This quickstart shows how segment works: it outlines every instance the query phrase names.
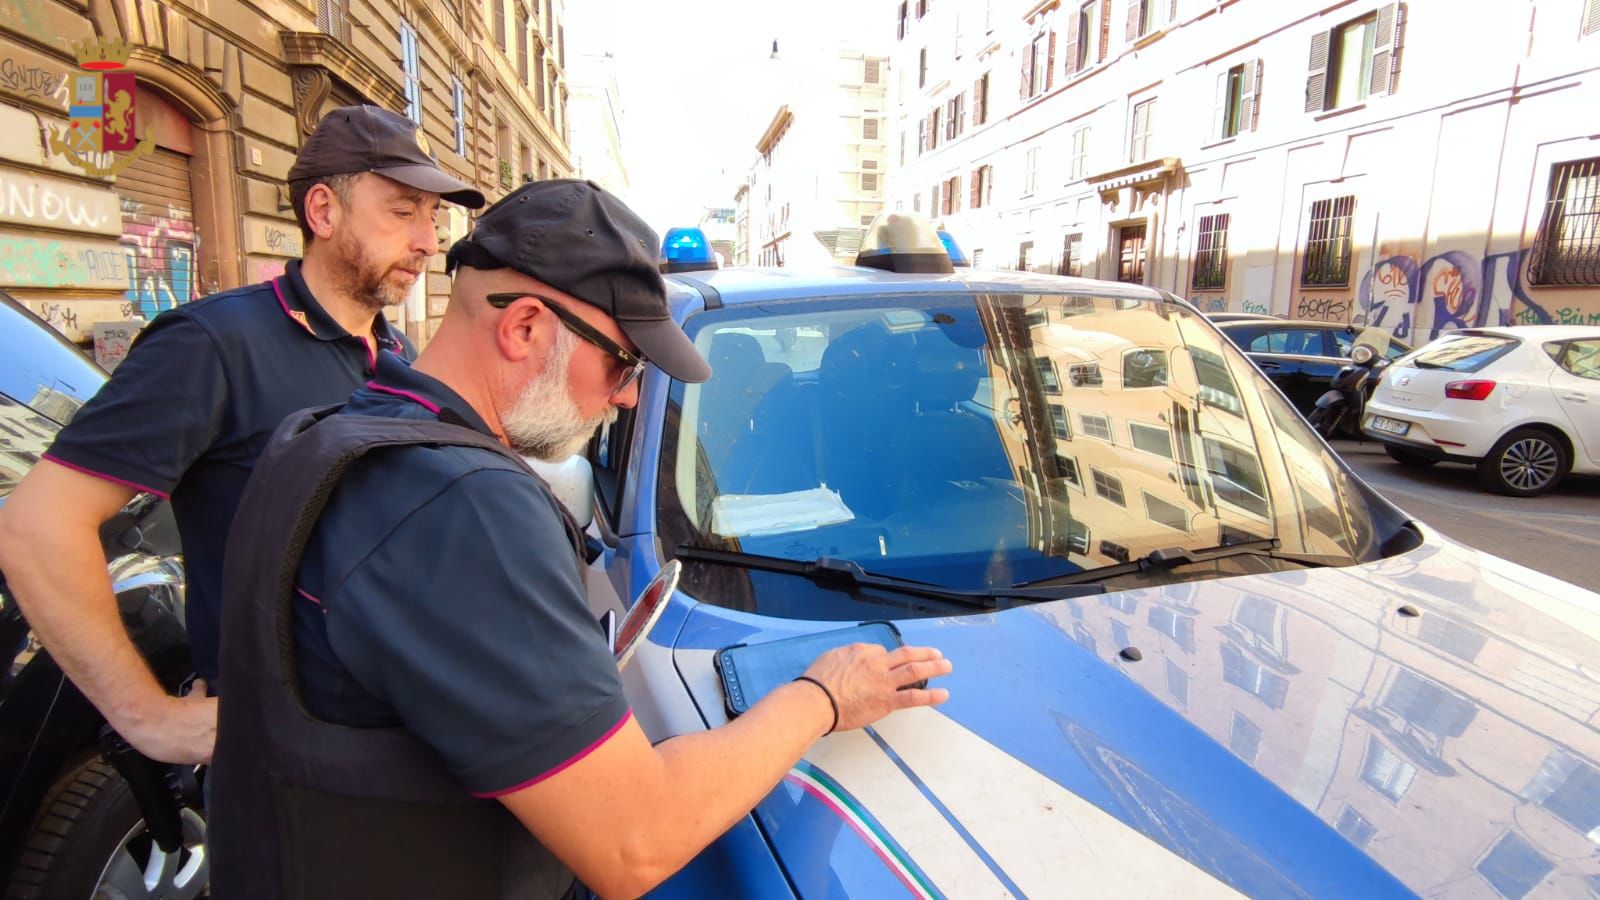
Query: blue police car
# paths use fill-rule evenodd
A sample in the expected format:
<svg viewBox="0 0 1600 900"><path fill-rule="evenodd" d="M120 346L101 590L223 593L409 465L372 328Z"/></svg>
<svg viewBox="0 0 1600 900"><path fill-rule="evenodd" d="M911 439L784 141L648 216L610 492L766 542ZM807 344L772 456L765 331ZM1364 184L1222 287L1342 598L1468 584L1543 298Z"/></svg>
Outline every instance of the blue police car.
<svg viewBox="0 0 1600 900"><path fill-rule="evenodd" d="M658 896L1053 896L1078 891L1145 896L1587 896L1600 887L1600 596L1450 541L1387 502L1338 459L1258 370L1190 304L1153 287L953 267L927 223L896 213L873 225L858 265L822 271L694 269L694 238L679 235L667 281L675 315L715 369L702 386L646 375L639 404L601 434L563 489L594 492L591 531L605 548L587 574L594 611L647 627L623 675L636 716L653 740L725 723L728 705L713 659L718 650L886 619L911 643L937 646L956 664L945 706L899 712L870 729L825 737L752 813L658 891ZM665 568L682 573L676 587L635 598Z"/></svg>

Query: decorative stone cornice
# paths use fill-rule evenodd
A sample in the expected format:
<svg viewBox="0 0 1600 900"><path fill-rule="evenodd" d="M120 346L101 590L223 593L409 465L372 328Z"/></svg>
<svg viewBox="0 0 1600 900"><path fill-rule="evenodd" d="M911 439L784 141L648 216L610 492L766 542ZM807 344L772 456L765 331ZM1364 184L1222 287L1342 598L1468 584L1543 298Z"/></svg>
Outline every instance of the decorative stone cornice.
<svg viewBox="0 0 1600 900"><path fill-rule="evenodd" d="M332 77L347 85L363 97L388 109L403 109L406 101L402 84L380 71L364 58L352 52L350 48L324 33L291 31L286 30L279 33L285 63L290 66L318 67L324 70Z"/></svg>

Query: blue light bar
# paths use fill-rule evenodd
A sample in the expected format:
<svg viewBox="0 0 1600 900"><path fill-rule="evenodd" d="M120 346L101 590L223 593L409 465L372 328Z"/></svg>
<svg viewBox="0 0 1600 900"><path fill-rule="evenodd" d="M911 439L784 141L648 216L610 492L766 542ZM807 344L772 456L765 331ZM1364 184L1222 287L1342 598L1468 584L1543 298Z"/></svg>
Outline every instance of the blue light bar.
<svg viewBox="0 0 1600 900"><path fill-rule="evenodd" d="M972 263L965 252L950 233L941 229L937 233L950 258L952 266L971 267Z"/></svg>
<svg viewBox="0 0 1600 900"><path fill-rule="evenodd" d="M660 263L660 270L664 273L687 272L718 268L716 258L710 243L702 229L695 227L680 227L667 230L662 244Z"/></svg>

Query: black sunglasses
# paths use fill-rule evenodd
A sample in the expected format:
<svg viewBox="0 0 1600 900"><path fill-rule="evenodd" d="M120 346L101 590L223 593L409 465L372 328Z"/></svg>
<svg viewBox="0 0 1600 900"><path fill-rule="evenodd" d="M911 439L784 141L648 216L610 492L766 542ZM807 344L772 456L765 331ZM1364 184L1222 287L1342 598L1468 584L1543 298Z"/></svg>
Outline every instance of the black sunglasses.
<svg viewBox="0 0 1600 900"><path fill-rule="evenodd" d="M538 294L526 292L489 293L485 299L491 306L503 309L518 300L529 297L539 300L558 320L578 337L593 345L622 364L624 369L612 391L613 396L621 392L642 376L646 363L644 359L630 352L554 300Z"/></svg>

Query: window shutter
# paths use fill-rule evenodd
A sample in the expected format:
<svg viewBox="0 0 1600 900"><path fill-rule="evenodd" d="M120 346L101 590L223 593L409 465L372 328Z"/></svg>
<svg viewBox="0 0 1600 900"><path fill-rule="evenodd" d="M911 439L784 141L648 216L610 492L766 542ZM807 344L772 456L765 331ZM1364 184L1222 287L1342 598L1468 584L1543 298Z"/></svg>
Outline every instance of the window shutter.
<svg viewBox="0 0 1600 900"><path fill-rule="evenodd" d="M1101 6L1098 20L1100 27L1098 53L1095 61L1100 62L1106 59L1109 48L1110 20L1112 0L1101 0Z"/></svg>
<svg viewBox="0 0 1600 900"><path fill-rule="evenodd" d="M1056 32L1051 30L1048 42L1048 48L1046 60L1046 67L1045 90L1050 90L1053 86L1054 63L1056 43Z"/></svg>
<svg viewBox="0 0 1600 900"><path fill-rule="evenodd" d="M1313 36L1310 47L1309 68L1306 85L1305 112L1323 111L1326 107L1328 90L1327 83L1331 32L1323 31Z"/></svg>
<svg viewBox="0 0 1600 900"><path fill-rule="evenodd" d="M948 191L952 213L958 213L961 211L960 192L960 175L952 177Z"/></svg>
<svg viewBox="0 0 1600 900"><path fill-rule="evenodd" d="M978 208L980 204L981 200L979 192L980 169L971 170L969 174L968 188L969 186L968 204L969 208Z"/></svg>
<svg viewBox="0 0 1600 900"><path fill-rule="evenodd" d="M1261 86L1262 61L1258 59L1245 62L1242 80L1241 93L1240 130L1254 132L1257 128L1259 106L1258 102Z"/></svg>
<svg viewBox="0 0 1600 900"><path fill-rule="evenodd" d="M1067 17L1067 37L1065 47L1066 60L1065 65L1065 74L1071 76L1077 72L1078 47L1080 40L1085 39L1079 32L1080 27L1079 14L1081 8L1069 10ZM1595 1L1600 4L1600 0Z"/></svg>
<svg viewBox="0 0 1600 900"><path fill-rule="evenodd" d="M1178 18L1178 10L1179 0L1170 0L1168 12L1168 23L1175 23Z"/></svg>
<svg viewBox="0 0 1600 900"><path fill-rule="evenodd" d="M1126 38L1130 44L1138 40L1142 34L1140 26L1144 3L1148 0L1129 0L1128 15Z"/></svg>
<svg viewBox="0 0 1600 900"><path fill-rule="evenodd" d="M1391 2L1378 10L1371 75L1369 86L1369 96L1377 96L1389 93L1393 87L1403 22L1403 10L1400 4Z"/></svg>
<svg viewBox="0 0 1600 900"><path fill-rule="evenodd" d="M1212 139L1221 139L1224 135L1227 115L1229 70L1225 69L1217 75L1214 101L1213 122L1211 132Z"/></svg>
<svg viewBox="0 0 1600 900"><path fill-rule="evenodd" d="M1600 0L1587 0L1581 34L1586 35L1600 33Z"/></svg>
<svg viewBox="0 0 1600 900"><path fill-rule="evenodd" d="M1035 54L1031 40L1020 50L1021 61L1019 85L1019 100L1026 101L1029 97L1033 59Z"/></svg>
<svg viewBox="0 0 1600 900"><path fill-rule="evenodd" d="M926 151L926 120L919 120L918 125L918 154L920 155Z"/></svg>
<svg viewBox="0 0 1600 900"><path fill-rule="evenodd" d="M979 78L974 84L972 93L973 99L972 121L974 126L983 124L985 117L985 96L983 79Z"/></svg>

